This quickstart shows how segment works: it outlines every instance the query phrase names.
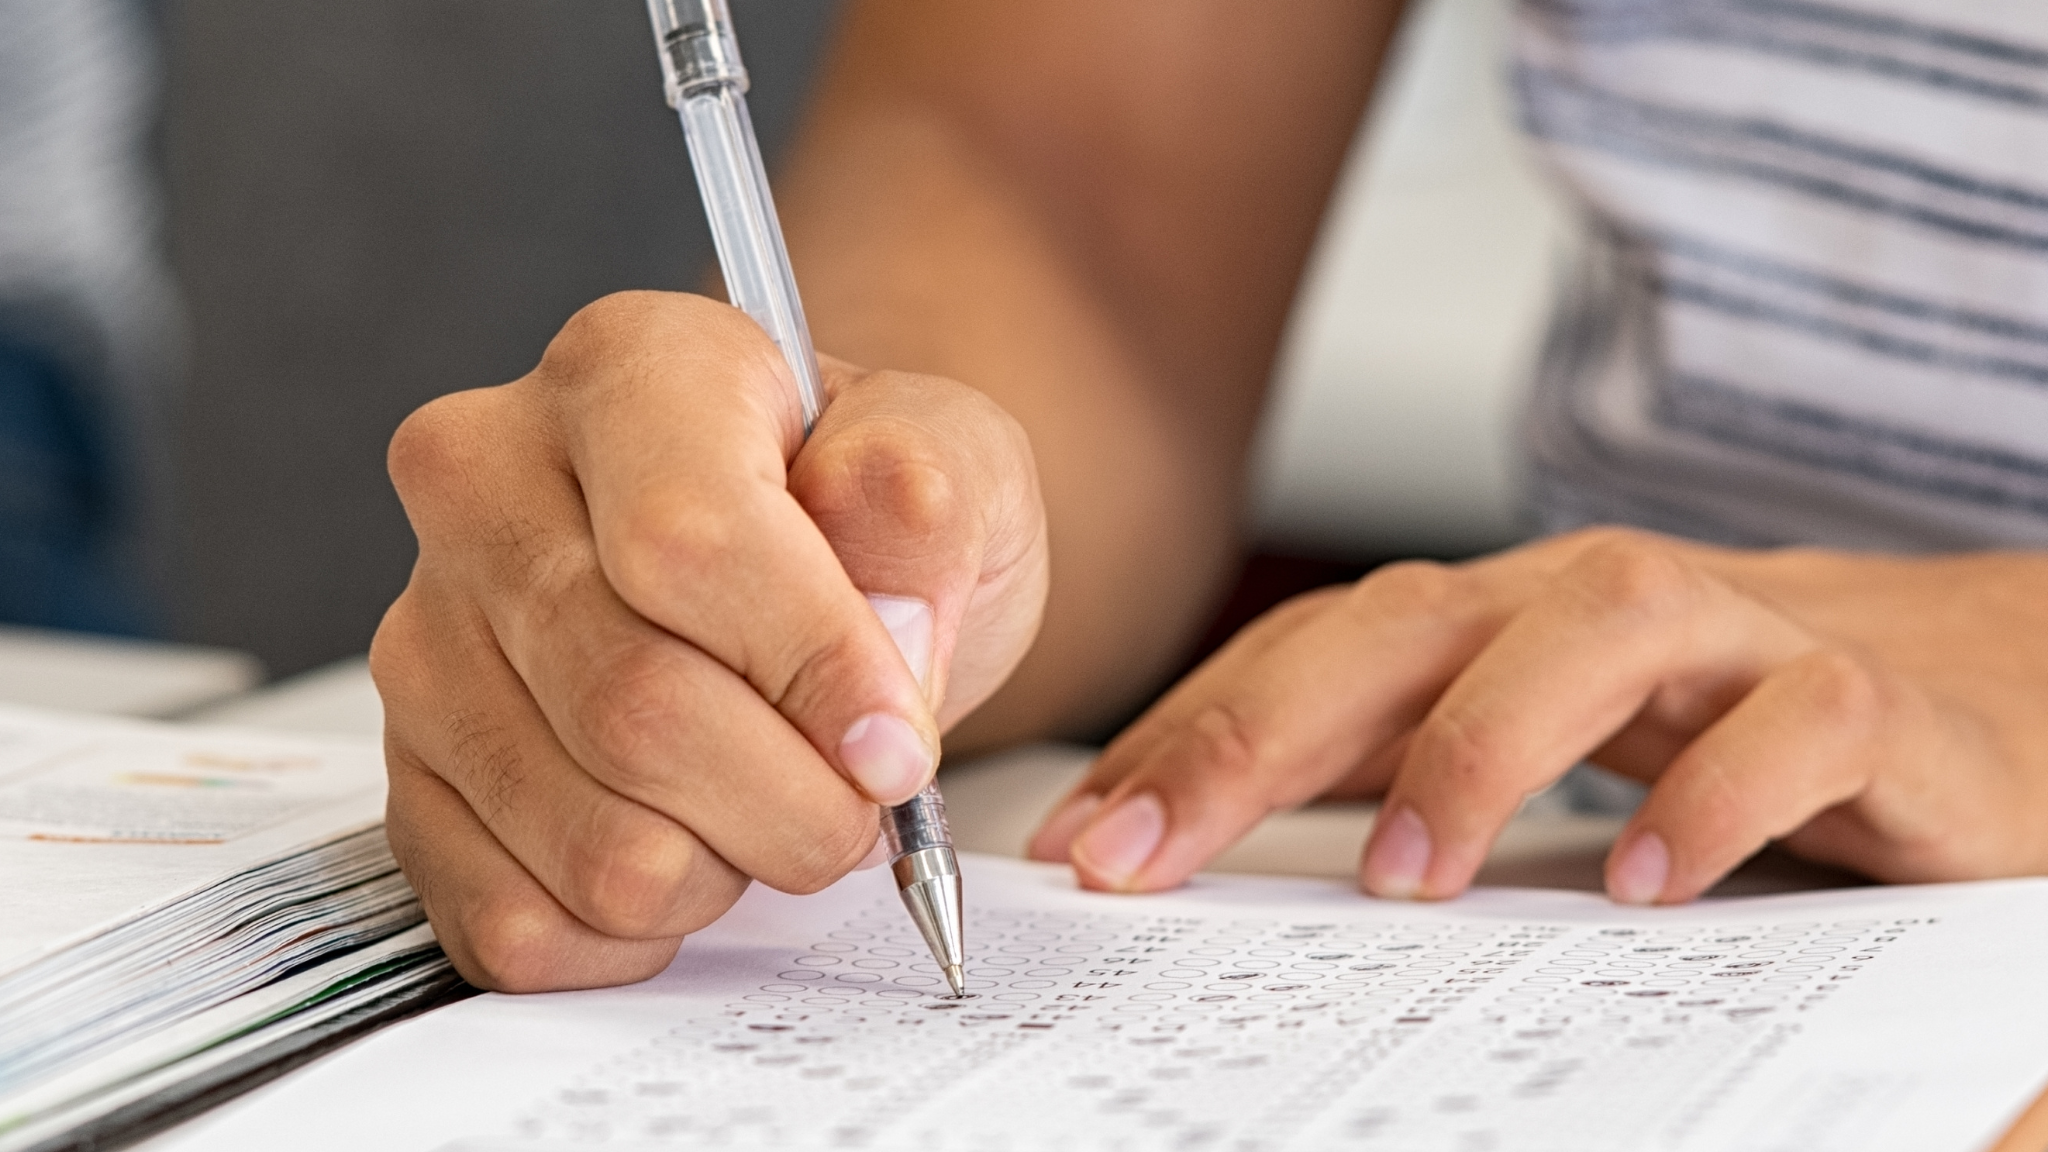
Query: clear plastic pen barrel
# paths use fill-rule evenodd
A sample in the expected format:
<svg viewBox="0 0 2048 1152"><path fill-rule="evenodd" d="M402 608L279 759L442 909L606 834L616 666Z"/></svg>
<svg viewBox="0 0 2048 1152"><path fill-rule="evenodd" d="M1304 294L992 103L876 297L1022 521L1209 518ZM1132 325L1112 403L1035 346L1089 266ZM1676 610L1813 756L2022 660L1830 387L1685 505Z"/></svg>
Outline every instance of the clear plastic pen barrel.
<svg viewBox="0 0 2048 1152"><path fill-rule="evenodd" d="M796 377L805 433L810 432L823 407L824 395L809 331L797 291L744 94L748 84L724 0L649 0L669 97L681 121L731 302L759 323L779 347Z"/></svg>
<svg viewBox="0 0 2048 1152"><path fill-rule="evenodd" d="M778 345L795 378L805 435L814 428L825 399L813 348L746 103L747 80L726 0L648 0L668 97L681 120L731 302L755 320ZM963 993L963 919L960 875L939 791L931 784L909 802L883 810L881 818L893 872L905 904L956 995Z"/></svg>

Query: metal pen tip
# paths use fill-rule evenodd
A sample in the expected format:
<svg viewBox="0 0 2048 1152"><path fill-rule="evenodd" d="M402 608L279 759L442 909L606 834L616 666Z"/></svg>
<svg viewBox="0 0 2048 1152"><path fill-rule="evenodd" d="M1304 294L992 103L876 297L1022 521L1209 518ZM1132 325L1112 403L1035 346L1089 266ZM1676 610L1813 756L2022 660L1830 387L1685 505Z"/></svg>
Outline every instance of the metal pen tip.
<svg viewBox="0 0 2048 1152"><path fill-rule="evenodd" d="M905 905L955 996L965 996L962 897L959 871L952 847L943 844L904 854L892 862L892 869Z"/></svg>

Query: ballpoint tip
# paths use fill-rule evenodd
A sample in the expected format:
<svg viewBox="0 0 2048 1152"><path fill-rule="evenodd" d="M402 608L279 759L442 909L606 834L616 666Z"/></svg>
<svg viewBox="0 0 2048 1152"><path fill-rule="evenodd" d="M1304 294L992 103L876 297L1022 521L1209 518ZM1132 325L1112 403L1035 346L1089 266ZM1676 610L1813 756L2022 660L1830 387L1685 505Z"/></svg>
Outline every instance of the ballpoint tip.
<svg viewBox="0 0 2048 1152"><path fill-rule="evenodd" d="M953 993L956 997L965 995L963 971L959 965L946 965L944 970L947 981Z"/></svg>

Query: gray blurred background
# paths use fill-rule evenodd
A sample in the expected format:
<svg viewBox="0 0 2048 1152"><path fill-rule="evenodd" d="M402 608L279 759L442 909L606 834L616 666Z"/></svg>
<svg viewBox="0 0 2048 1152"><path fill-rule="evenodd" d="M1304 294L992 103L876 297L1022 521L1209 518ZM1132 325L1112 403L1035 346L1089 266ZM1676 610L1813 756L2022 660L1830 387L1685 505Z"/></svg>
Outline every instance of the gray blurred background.
<svg viewBox="0 0 2048 1152"><path fill-rule="evenodd" d="M579 306L612 290L694 286L712 257L680 133L664 102L643 0L169 0L160 10L168 41L163 156L170 203L168 238L193 337L182 417L171 630L176 638L253 651L278 676L364 650L383 609L402 587L414 556L413 539L383 471L384 444L408 411L444 392L506 382L530 370L555 329ZM790 136L813 63L830 31L834 0L732 0L754 78L753 111L771 156Z"/></svg>

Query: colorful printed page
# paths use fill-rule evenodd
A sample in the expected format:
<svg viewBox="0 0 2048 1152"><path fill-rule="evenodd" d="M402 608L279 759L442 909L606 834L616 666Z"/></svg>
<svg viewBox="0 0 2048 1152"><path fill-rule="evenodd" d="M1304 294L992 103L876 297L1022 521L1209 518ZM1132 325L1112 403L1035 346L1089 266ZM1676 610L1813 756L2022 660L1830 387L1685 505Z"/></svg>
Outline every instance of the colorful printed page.
<svg viewBox="0 0 2048 1152"><path fill-rule="evenodd" d="M145 723L0 707L0 933L0 976L269 862L381 825L385 784L381 751L371 740L314 739Z"/></svg>

